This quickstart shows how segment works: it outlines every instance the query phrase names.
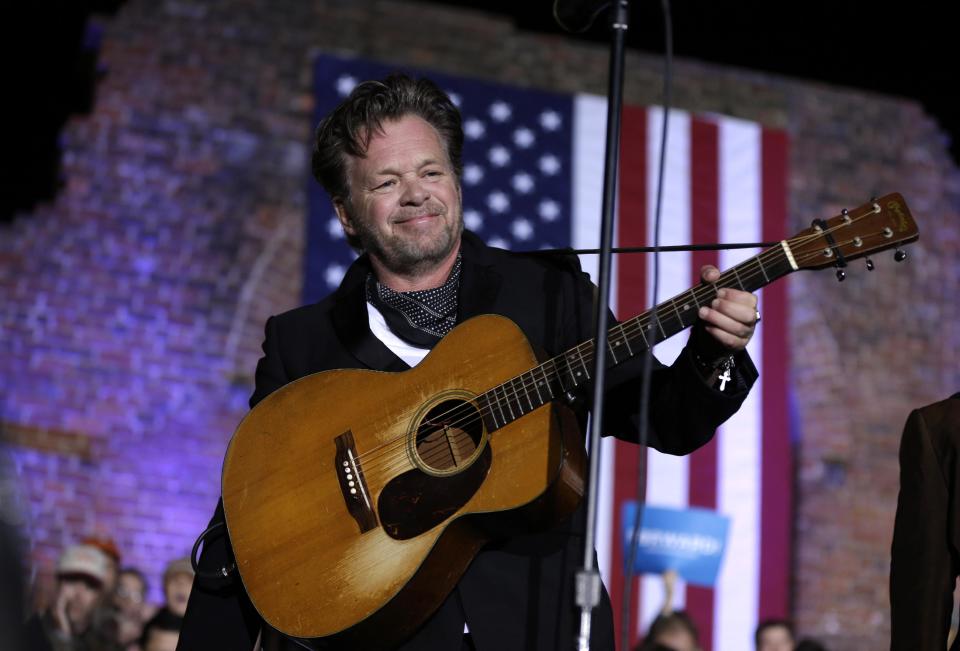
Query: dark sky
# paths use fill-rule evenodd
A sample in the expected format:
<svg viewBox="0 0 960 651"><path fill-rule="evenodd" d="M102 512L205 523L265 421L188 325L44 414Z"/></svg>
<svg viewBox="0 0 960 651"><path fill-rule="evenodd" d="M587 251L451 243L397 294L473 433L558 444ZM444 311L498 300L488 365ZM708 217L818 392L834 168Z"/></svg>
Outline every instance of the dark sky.
<svg viewBox="0 0 960 651"><path fill-rule="evenodd" d="M869 3L850 0L811 0L799 3L747 0L683 0L672 3L675 56L762 70L919 100L952 136L954 161L960 161L960 93L955 87L960 79L960 40L949 2ZM511 17L519 28L530 31L563 33L552 19L553 0L446 0L443 4L467 6ZM662 2L632 2L628 46L650 53L664 52ZM569 37L609 42L608 21L602 17L586 35Z"/></svg>

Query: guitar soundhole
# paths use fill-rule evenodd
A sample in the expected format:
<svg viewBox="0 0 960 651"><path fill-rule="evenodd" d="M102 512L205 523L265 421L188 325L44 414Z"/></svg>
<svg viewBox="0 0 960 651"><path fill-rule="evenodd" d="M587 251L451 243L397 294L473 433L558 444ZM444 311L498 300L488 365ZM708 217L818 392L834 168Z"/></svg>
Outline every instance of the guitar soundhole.
<svg viewBox="0 0 960 651"><path fill-rule="evenodd" d="M426 468L441 473L455 472L472 462L482 440L483 426L480 414L474 405L464 400L445 400L432 407L424 416L417 430L416 437L416 451L419 458Z"/></svg>

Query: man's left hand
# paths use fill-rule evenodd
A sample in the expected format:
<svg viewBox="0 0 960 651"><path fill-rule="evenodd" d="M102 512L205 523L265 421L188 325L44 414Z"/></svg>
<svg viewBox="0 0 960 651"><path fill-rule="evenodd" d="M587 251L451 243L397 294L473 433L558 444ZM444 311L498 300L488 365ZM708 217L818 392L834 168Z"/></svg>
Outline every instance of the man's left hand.
<svg viewBox="0 0 960 651"><path fill-rule="evenodd" d="M718 289L718 297L712 301L709 307L704 306L699 309L698 315L704 323L705 329L722 347L732 352L743 350L752 337L759 317L757 309L758 299L751 293L730 288ZM706 265L701 268L701 277L704 283L715 283L721 275L719 270L711 265Z"/></svg>

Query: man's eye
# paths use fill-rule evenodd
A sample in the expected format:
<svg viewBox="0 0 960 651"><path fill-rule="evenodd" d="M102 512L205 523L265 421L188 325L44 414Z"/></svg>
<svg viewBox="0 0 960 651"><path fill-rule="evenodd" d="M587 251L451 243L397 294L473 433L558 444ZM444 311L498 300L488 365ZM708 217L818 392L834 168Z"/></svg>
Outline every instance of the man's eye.
<svg viewBox="0 0 960 651"><path fill-rule="evenodd" d="M387 189L391 187L395 184L395 180L388 180L375 187L375 189Z"/></svg>

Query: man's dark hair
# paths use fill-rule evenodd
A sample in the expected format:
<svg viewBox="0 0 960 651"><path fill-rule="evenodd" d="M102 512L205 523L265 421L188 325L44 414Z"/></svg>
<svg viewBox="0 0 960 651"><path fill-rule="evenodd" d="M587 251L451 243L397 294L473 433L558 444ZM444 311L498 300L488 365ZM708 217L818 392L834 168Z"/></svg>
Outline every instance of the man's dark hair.
<svg viewBox="0 0 960 651"><path fill-rule="evenodd" d="M792 640L794 636L792 623L786 619L772 618L761 622L756 629L755 636L755 648L759 649L761 637L766 630L774 628L786 628Z"/></svg>
<svg viewBox="0 0 960 651"><path fill-rule="evenodd" d="M691 617L684 611L676 611L658 615L651 624L644 641L637 651L657 651L664 648L670 648L656 641L660 635L677 630L681 630L690 634L695 643L699 644L699 635L698 630Z"/></svg>
<svg viewBox="0 0 960 651"><path fill-rule="evenodd" d="M152 631L162 631L179 632L182 627L183 618L175 614L167 608L161 608L153 617L148 620L144 626L139 643L142 648L146 648Z"/></svg>
<svg viewBox="0 0 960 651"><path fill-rule="evenodd" d="M117 574L118 578L123 575L128 575L135 576L140 582L143 587L145 593L148 589L149 585L145 574L137 568L132 566L127 566L120 569Z"/></svg>
<svg viewBox="0 0 960 651"><path fill-rule="evenodd" d="M402 74L393 74L381 81L366 81L355 87L348 97L318 124L312 155L312 170L315 177L332 198L348 199L350 192L346 171L346 155L364 157L372 135L382 132L384 122L394 121L408 115L418 116L436 129L444 146L457 179L461 177L463 136L461 117L459 111L447 95L429 79L414 79Z"/></svg>

